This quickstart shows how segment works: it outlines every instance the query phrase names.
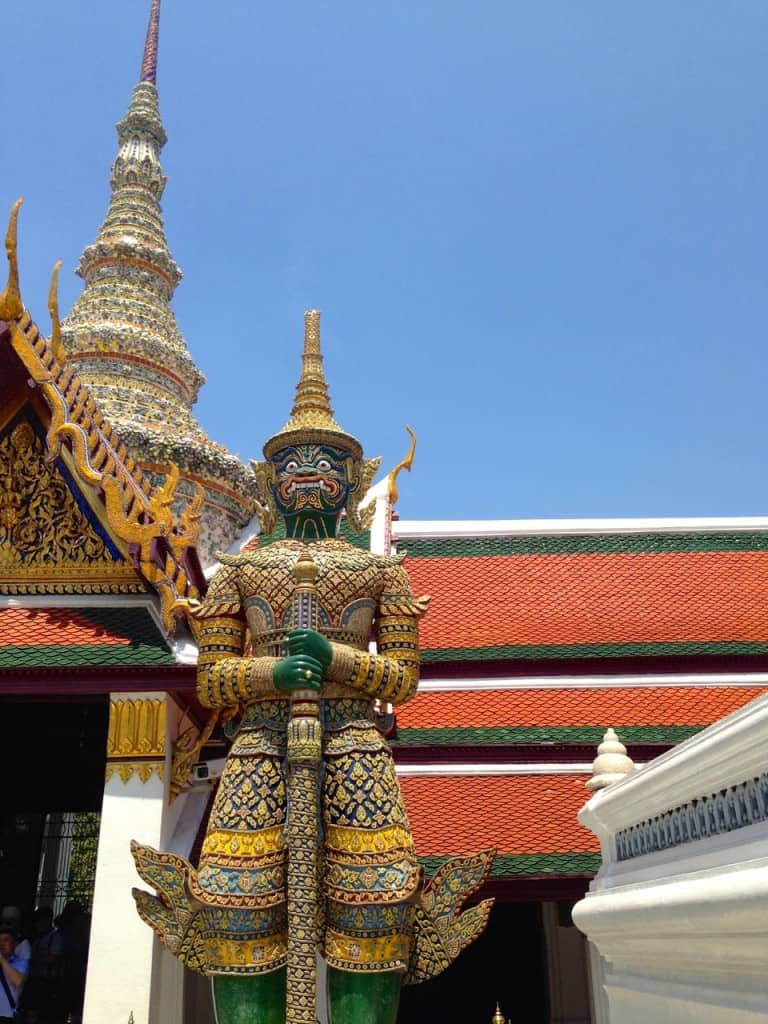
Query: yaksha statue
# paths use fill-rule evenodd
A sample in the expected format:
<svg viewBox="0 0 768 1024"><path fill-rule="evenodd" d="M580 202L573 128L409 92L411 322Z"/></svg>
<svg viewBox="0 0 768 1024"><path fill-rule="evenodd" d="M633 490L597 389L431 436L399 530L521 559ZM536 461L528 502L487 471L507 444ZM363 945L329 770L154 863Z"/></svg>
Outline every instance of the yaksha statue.
<svg viewBox="0 0 768 1024"><path fill-rule="evenodd" d="M264 445L265 462L254 464L260 493L261 544L251 553L223 557L197 616L199 641L198 694L203 706L225 709L234 739L213 805L197 870L179 857L133 844L138 871L160 894L135 891L139 912L157 931L165 945L190 966L212 976L218 1024L313 1024L316 1020L316 966L318 954L326 963L329 1020L334 1024L394 1024L402 980L416 982L440 972L483 928L490 908L489 900L459 915L461 900L484 880L493 853L449 861L424 887L389 747L375 724L374 701L402 704L416 693L419 665L418 622L428 602L414 597L401 557L371 553L338 537L342 513L353 531L364 527L360 505L380 460L363 460L361 445L334 421L322 368L318 312L306 313L303 366L290 421Z"/></svg>

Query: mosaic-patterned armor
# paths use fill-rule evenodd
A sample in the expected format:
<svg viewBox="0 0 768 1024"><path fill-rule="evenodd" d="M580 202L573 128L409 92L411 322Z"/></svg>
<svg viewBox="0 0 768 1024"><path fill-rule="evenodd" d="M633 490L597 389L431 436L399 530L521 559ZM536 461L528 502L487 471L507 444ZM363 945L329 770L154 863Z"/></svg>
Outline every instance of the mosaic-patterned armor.
<svg viewBox="0 0 768 1024"><path fill-rule="evenodd" d="M320 942L328 965L346 970L404 970L408 960L413 900L420 876L391 755L374 721L374 699L400 704L415 694L418 678L417 622L423 606L413 598L409 580L398 558L372 555L336 538L309 544L318 571L317 588L321 631L331 642L332 658L319 692L324 739L320 788L324 865L321 874L326 916ZM199 698L207 707L245 707L210 818L199 869L192 887L194 896L209 908L227 908L228 927L211 931L211 955L225 971L271 971L285 963L286 786L284 768L289 701L273 684L273 670L291 625L294 566L306 543L288 538L248 554L224 559L200 612ZM374 631L379 653L368 653L369 639Z"/></svg>

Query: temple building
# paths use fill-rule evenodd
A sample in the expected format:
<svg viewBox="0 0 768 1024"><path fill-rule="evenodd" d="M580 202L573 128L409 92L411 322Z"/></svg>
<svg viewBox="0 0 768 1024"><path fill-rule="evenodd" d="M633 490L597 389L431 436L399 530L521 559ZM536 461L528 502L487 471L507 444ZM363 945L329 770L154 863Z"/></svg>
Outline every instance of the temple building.
<svg viewBox="0 0 768 1024"><path fill-rule="evenodd" d="M191 610L207 589L204 574L220 549L260 544L246 528L255 513L251 470L205 434L191 413L203 380L176 322L170 302L181 275L167 245L159 203L166 183L158 157L166 139L156 87L160 0L153 0L139 81L121 124L107 217L79 263L85 287L64 322L59 319L54 271L47 336L25 303L16 246L24 215L14 206L7 237L8 279L0 299L0 692L8 764L19 766L0 812L0 905L32 908L77 900L90 915L91 937L83 1019L85 1023L210 1024L208 985L161 950L135 911L130 889L138 883L128 849L133 839L194 859L198 855L216 775L230 741L195 697L196 637ZM614 727L638 766L768 691L768 518L421 522L398 518L394 488L379 480L373 527L354 541L380 553L403 553L415 594L432 596L421 626L421 684L417 696L394 714L382 707L419 856L428 874L450 856L493 846L498 854L479 898L496 897L487 932L439 978L403 992L399 1020L405 1024L426 1019L490 1021L497 1000L516 1021L576 1024L600 1019L588 991L590 949L569 915L599 868L599 841L577 821L596 748L608 726Z"/></svg>

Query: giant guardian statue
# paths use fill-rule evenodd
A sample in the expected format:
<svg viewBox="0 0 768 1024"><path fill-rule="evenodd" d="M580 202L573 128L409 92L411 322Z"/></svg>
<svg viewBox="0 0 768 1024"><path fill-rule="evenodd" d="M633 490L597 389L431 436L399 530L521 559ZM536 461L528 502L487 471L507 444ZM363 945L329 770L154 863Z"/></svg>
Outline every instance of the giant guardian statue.
<svg viewBox="0 0 768 1024"><path fill-rule="evenodd" d="M490 900L459 913L462 901L485 879L493 853L449 861L424 885L389 746L377 726L376 702L400 705L415 695L419 673L418 625L428 600L414 597L402 556L372 553L338 536L342 515L353 532L365 530L367 513L360 508L380 461L364 459L360 443L335 422L324 377L319 335L319 312L306 312L302 370L289 423L264 444L264 461L254 464L260 498L261 538L255 551L224 557L196 617L199 652L197 683L201 704L221 709L233 742L213 805L197 868L179 857L134 844L137 870L158 894L135 890L139 911L171 951L191 967L212 977L218 1024L313 1024L317 1019L317 959L325 959L330 1024L395 1024L401 983L422 981L443 969L486 925Z"/></svg>

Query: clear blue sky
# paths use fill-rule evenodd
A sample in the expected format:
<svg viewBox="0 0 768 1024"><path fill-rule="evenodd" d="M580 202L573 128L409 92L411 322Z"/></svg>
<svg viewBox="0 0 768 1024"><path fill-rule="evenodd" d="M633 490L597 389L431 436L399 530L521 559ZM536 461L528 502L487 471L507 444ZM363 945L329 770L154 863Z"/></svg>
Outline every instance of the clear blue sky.
<svg viewBox="0 0 768 1024"><path fill-rule="evenodd" d="M174 306L192 354L208 378L195 412L210 435L247 459L287 417L298 371L304 308L322 308L326 368L339 421L390 467L406 452L405 422L420 435L415 472L401 480L401 514L409 518L768 514L766 331L768 5L761 0L656 0L650 3L393 0L389 3L163 0L158 85L167 132L165 218L170 248L185 273ZM117 149L113 124L124 114L138 73L149 2L24 0L4 9L0 93L3 98L1 201L4 211L22 193L22 287L28 305L45 330L47 280L53 260L63 257L62 308L67 311L80 287L73 271L82 248L93 240L107 206L109 167Z"/></svg>

